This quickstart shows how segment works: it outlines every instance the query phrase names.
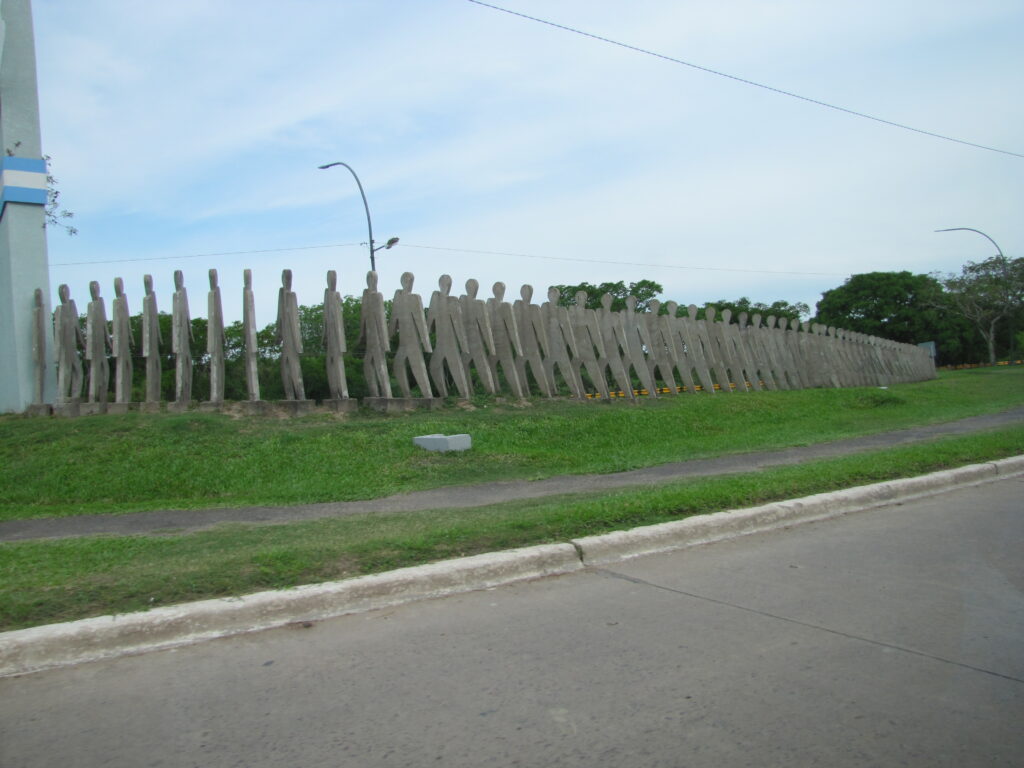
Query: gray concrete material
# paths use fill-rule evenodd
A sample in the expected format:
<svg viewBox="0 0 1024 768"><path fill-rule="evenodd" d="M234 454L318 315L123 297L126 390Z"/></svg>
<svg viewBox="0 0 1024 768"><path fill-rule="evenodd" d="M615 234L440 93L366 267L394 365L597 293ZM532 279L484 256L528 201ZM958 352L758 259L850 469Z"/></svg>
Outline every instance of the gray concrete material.
<svg viewBox="0 0 1024 768"><path fill-rule="evenodd" d="M920 502L577 573L181 648L0 680L0 764L21 766L250 765L406 766L411 765L656 766L825 765L1016 766L1024 749L1023 574L1018 545L1024 532L1019 479L958 491Z"/></svg>
<svg viewBox="0 0 1024 768"><path fill-rule="evenodd" d="M571 540L586 565L599 565L639 556L669 551L769 530L782 526L821 520L855 511L861 511L930 495L956 486L990 481L1001 475L995 462L933 473L920 477L863 486L740 510L731 510L622 531ZM1024 457L1018 457L1003 463L1006 472L1024 472Z"/></svg>
<svg viewBox="0 0 1024 768"><path fill-rule="evenodd" d="M42 290L45 314L51 314L50 291L44 209L45 191L42 198L31 203L21 195L0 204L0 358L4 365L4 375L0 377L0 413L23 411L34 399L36 369L32 355L34 294L36 289ZM9 165L27 161L34 164L34 170L19 173L26 184L32 185L31 197L47 183L41 146L34 38L30 0L6 0L0 4L4 33L0 53L0 145L3 161ZM51 350L44 371L43 403L53 403L56 392L56 381ZM11 187L22 187L23 182L15 182Z"/></svg>
<svg viewBox="0 0 1024 768"><path fill-rule="evenodd" d="M472 440L470 435L466 434L445 435L443 434L433 434L413 437L413 444L419 447L429 451L447 452L452 451L462 451L469 450L472 446Z"/></svg>
<svg viewBox="0 0 1024 768"><path fill-rule="evenodd" d="M1024 407L1008 411L939 424L801 447L671 463L613 474L561 476L535 481L506 481L466 486L453 486L396 495L378 499L273 507L218 508L199 510L166 510L120 515L99 515L0 521L0 541L106 534L126 535L164 531L204 530L223 523L283 523L359 514L401 512L446 508L466 508L519 500L664 483L688 478L757 471L767 468L909 444L945 436L957 435L1018 424L1024 421ZM390 404L401 406L398 411L408 410L403 399L363 398L362 405L384 409ZM267 402L238 404L249 407L271 408ZM175 403L167 403L168 410L174 410Z"/></svg>
<svg viewBox="0 0 1024 768"><path fill-rule="evenodd" d="M200 641L382 608L403 603L575 571L584 568L574 547L564 542L485 554L402 569L336 582L303 586L292 589L261 592L237 598L215 599L159 608L147 612L103 617L0 633L0 677L66 665L191 644Z"/></svg>

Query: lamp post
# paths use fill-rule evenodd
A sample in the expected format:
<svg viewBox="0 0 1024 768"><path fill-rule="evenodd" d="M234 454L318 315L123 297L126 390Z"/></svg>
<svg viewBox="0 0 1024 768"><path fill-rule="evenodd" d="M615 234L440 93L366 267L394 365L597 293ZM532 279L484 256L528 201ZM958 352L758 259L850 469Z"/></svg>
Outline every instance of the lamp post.
<svg viewBox="0 0 1024 768"><path fill-rule="evenodd" d="M987 234L977 229L964 227L958 227L956 228L952 228L935 230L935 232L966 231L971 231L981 235L987 239L996 247L998 254L1001 259L1006 259L998 244Z"/></svg>
<svg viewBox="0 0 1024 768"><path fill-rule="evenodd" d="M399 238L395 237L389 238L385 245L375 247L374 243L370 213L365 193L358 176L352 167L346 163L338 161L317 167L322 170L331 168L337 166L342 166L349 170L356 182L362 198L366 215L368 229L370 262L372 271L376 271L375 260L375 254L378 250L385 249L389 249L399 242Z"/></svg>

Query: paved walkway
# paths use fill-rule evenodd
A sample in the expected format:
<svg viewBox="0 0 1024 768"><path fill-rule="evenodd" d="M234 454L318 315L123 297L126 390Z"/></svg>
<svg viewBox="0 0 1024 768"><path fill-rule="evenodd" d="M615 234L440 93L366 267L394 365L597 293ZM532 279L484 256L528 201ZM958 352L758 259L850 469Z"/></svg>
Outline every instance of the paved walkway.
<svg viewBox="0 0 1024 768"><path fill-rule="evenodd" d="M62 538L102 534L123 535L204 530L223 523L288 523L306 520L371 513L403 512L445 508L465 508L495 504L508 501L666 483L686 478L753 472L767 468L882 449L889 447L1024 423L1024 406L1000 413L974 417L952 422L877 434L808 446L671 463L613 474L559 476L537 481L522 480L440 488L363 501L337 502L275 507L251 507L156 511L119 515L101 515L0 521L0 541L48 538Z"/></svg>

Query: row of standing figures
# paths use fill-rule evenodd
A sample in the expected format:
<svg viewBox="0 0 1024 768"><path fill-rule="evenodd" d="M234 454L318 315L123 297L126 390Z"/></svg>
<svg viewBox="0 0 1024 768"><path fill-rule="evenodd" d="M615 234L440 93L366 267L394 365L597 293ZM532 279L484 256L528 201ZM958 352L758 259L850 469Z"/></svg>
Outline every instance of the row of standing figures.
<svg viewBox="0 0 1024 768"><path fill-rule="evenodd" d="M694 304L681 314L675 302L649 303L649 311L637 312L635 297L627 297L625 309L613 312L611 295L602 295L600 309L587 308L588 294L577 292L574 306L561 306L558 288L549 288L547 303L534 304L532 286L522 285L519 301L505 302L505 284L494 283L492 299L478 299L478 281L468 279L464 295L451 296L452 278L443 274L425 310L421 297L413 291L414 275L404 272L388 318L376 271L369 272L362 296L359 341L365 344L363 367L367 391L374 398L393 399L392 374L402 398L413 398L413 381L422 398L447 397L452 386L459 397L469 398L473 387L472 370L484 392L523 398L530 394L530 377L543 396L555 397L562 382L573 397L598 396L602 398L704 391L879 385L932 378L935 368L926 351L915 346L784 318L739 315L735 324L729 310L722 311L720 323L712 306L700 320ZM108 357L115 362L115 402L128 403L131 398L133 336L123 281L117 277L110 324L98 282L92 281L84 334L67 285L61 285L52 325L57 371L57 402L80 399L85 378L81 357L89 362L87 402L106 402L110 375ZM283 270L276 326L285 399L305 400L299 357L304 351L291 270ZM328 271L323 306L323 341L330 393L333 400L349 399L344 363L346 339L336 271ZM181 404L192 401L192 327L183 272L175 271L170 343L175 360L175 400ZM146 402L160 401L162 339L152 277L145 275L140 355L146 360ZM209 402L224 401L224 322L217 271L209 270L207 350L210 370ZM243 293L243 345L248 399L259 401L255 307L251 270L245 269ZM36 290L37 350L45 345L42 292ZM44 367L46 355L40 350L37 369ZM36 391L41 403L43 371Z"/></svg>

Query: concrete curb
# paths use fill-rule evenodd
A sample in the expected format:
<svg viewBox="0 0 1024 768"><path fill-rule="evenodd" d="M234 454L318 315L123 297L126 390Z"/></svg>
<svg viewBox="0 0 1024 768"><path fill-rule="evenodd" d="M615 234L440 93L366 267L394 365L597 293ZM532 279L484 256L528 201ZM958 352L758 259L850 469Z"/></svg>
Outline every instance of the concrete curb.
<svg viewBox="0 0 1024 768"><path fill-rule="evenodd" d="M341 581L252 594L238 598L214 599L154 609L146 612L102 617L0 633L0 677L185 645L204 640L272 628L298 622L319 620L428 598L487 588L517 581L577 571L584 567L574 546L563 543L496 552L408 568Z"/></svg>
<svg viewBox="0 0 1024 768"><path fill-rule="evenodd" d="M939 493L954 487L964 487L1024 473L1024 455L989 463L972 465L922 476L858 487L740 510L732 510L665 523L572 540L586 566L606 564L633 557L670 551L800 523L827 519L856 511L862 511Z"/></svg>
<svg viewBox="0 0 1024 768"><path fill-rule="evenodd" d="M376 609L419 600L482 589L519 581L566 573L642 555L664 552L790 525L824 519L935 494L953 488L989 482L1024 473L1024 456L798 499L574 540L568 543L544 545L473 556L335 582L258 593L238 598L216 599L154 609L147 612L103 617L0 633L0 677L28 673L44 669L186 645L200 641Z"/></svg>

